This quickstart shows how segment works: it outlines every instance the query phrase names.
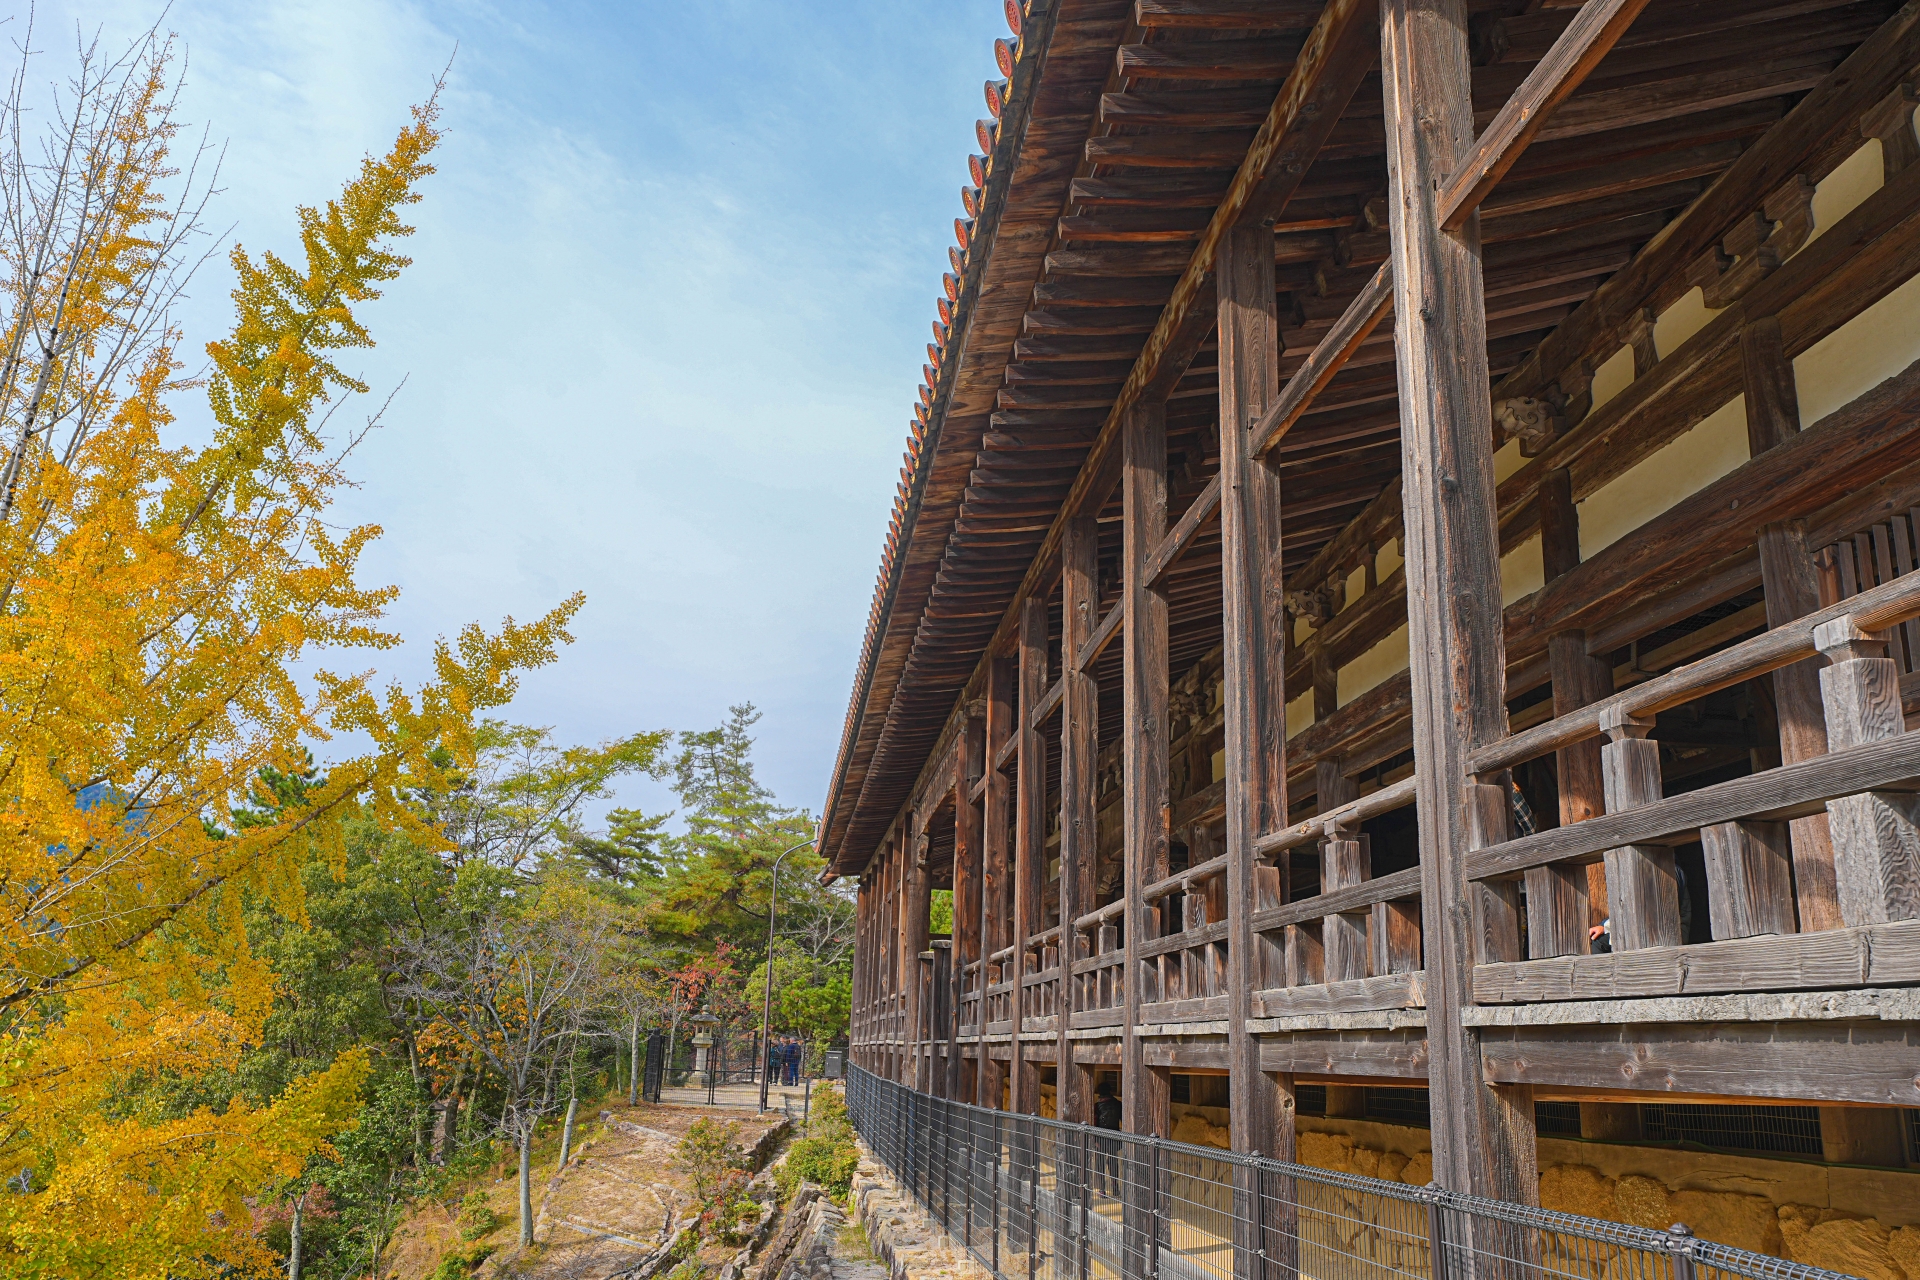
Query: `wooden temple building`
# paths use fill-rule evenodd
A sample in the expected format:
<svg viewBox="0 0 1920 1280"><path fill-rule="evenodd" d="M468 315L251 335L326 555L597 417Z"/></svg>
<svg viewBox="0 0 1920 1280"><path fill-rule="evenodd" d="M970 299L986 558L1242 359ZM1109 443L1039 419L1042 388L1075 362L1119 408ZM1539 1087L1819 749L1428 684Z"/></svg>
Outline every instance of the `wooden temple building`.
<svg viewBox="0 0 1920 1280"><path fill-rule="evenodd" d="M922 1092L1086 1122L1099 1091L1117 1089L1126 1128L1278 1156L1393 1150L1448 1188L1536 1204L1641 1176L1670 1194L1765 1200L1738 1243L1789 1254L1837 1236L1920 1262L1920 733L1920 136L1920 0L1013 0L939 311L819 844L833 875L859 878L853 1061Z"/></svg>

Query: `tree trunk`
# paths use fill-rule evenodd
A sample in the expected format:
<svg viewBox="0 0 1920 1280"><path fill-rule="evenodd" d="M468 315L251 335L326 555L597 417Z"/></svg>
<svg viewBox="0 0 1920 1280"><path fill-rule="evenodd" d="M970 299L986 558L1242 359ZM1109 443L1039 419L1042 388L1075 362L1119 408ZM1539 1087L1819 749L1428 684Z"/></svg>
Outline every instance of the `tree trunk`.
<svg viewBox="0 0 1920 1280"><path fill-rule="evenodd" d="M290 1245L288 1263L288 1280L301 1280L302 1264L302 1247L303 1205L306 1192L303 1188L301 1195L293 1202L290 1225Z"/></svg>
<svg viewBox="0 0 1920 1280"><path fill-rule="evenodd" d="M531 1149L534 1127L530 1118L522 1130L519 1151L519 1181L520 1241L522 1246L531 1246L534 1241L534 1229L531 1196Z"/></svg>
<svg viewBox="0 0 1920 1280"><path fill-rule="evenodd" d="M629 1106L638 1105L640 1088L641 1070L639 1055L639 1041L640 1017L636 1011L632 1021L629 1062L630 1073Z"/></svg>
<svg viewBox="0 0 1920 1280"><path fill-rule="evenodd" d="M577 1095L570 1096L563 1127L562 1143L558 1167L563 1170L568 1164L578 1102Z"/></svg>

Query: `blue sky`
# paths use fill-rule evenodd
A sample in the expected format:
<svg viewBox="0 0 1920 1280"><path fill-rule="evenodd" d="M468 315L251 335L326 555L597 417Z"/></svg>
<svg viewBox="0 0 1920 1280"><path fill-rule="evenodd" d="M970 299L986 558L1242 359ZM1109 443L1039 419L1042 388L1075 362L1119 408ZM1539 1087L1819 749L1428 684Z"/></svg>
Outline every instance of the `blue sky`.
<svg viewBox="0 0 1920 1280"><path fill-rule="evenodd" d="M444 104L448 136L415 217L414 265L366 315L379 345L360 366L378 395L405 381L380 431L361 447L344 516L385 526L363 578L403 588L392 620L411 643L381 668L420 679L432 637L471 621L534 616L578 587L589 598L563 662L526 679L513 716L582 742L652 727L708 728L739 700L758 704L761 775L787 803L818 811L833 762L973 131L1002 23L998 0L692 0L686 3L178 3L165 18L189 52L184 114L227 148L214 222L252 249L289 247L294 203L326 198L370 150L383 150L458 44ZM42 74L53 74L78 24L115 40L155 20L159 4L42 2L37 21ZM216 262L199 277L186 316L195 346L226 327L228 273ZM631 786L622 800L661 807L655 788Z"/></svg>

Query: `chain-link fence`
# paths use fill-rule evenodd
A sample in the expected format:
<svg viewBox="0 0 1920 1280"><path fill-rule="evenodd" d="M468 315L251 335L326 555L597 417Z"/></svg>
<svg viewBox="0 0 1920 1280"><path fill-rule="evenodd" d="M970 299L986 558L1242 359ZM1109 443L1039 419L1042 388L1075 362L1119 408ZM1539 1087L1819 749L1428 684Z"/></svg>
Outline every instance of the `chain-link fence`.
<svg viewBox="0 0 1920 1280"><path fill-rule="evenodd" d="M1402 1276L1430 1280L1657 1280L1839 1280L1836 1273L1698 1239L1680 1227L1663 1232L1156 1139L972 1106L921 1094L850 1065L846 1084L849 1109L860 1136L946 1231L999 1280L1301 1280L1381 1280Z"/></svg>

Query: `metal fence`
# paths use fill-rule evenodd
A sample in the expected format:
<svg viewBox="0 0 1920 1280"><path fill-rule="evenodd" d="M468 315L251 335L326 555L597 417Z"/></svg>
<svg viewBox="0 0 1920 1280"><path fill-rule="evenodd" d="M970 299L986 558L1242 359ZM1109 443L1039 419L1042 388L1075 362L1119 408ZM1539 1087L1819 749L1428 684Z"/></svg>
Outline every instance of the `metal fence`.
<svg viewBox="0 0 1920 1280"><path fill-rule="evenodd" d="M998 1280L1301 1280L1380 1280L1404 1276L1426 1280L1638 1280L1838 1280L1839 1274L1698 1239L1679 1227L1664 1232L1255 1157L935 1099L849 1065L846 1084L848 1108L861 1137L935 1220Z"/></svg>

